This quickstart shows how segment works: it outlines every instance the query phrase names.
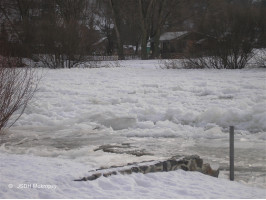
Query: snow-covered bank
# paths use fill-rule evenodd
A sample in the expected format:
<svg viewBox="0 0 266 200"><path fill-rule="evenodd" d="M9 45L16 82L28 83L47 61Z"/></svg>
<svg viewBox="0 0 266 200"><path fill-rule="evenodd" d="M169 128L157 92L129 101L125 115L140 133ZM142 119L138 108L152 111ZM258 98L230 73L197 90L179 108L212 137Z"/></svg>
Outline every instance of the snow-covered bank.
<svg viewBox="0 0 266 200"><path fill-rule="evenodd" d="M10 180L6 174L13 174L13 163L17 160L24 163L29 162L28 158L44 160L58 159L58 165L62 162L73 163L65 166L71 171L61 172L77 179L75 170L70 170L75 163L77 167L82 167L76 171L82 175L90 169L115 165L121 165L136 161L153 160L179 155L188 155L197 154L216 167L222 167L221 178L228 179L227 173L228 161L228 126L232 125L236 126L236 156L236 181L255 186L266 188L266 125L266 69L224 70L163 70L158 65L158 61L124 61L121 68L76 69L42 70L44 76L35 97L15 126L8 130L6 135L2 136L0 142L0 153L1 157L7 158L6 153L13 154L29 154L37 157L18 156L10 157L10 164L7 160L4 164L12 166L1 172L6 178L6 183ZM126 154L113 154L94 150L103 144L120 144L129 142L134 150L145 150L149 155L138 157ZM35 173L43 173L31 168L24 175L30 177ZM47 173L56 174L52 167ZM66 177L62 174L62 179L71 184ZM160 175L151 175L163 180ZM13 180L20 180L17 175Z"/></svg>
<svg viewBox="0 0 266 200"><path fill-rule="evenodd" d="M187 172L180 170L172 172L143 174L121 175L112 176L108 178L103 177L91 182L77 182L73 181L76 177L85 175L89 168L89 166L66 160L55 158L46 158L23 155L19 155L1 154L0 161L1 178L0 187L0 198L266 198L266 190L255 188L245 186L236 182L231 182L227 180L219 179L204 175L197 172Z"/></svg>

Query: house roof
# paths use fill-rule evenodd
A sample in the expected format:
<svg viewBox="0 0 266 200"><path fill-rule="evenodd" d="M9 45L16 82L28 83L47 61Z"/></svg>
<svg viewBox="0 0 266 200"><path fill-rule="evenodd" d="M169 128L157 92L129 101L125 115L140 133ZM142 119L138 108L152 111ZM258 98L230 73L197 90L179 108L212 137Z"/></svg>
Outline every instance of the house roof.
<svg viewBox="0 0 266 200"><path fill-rule="evenodd" d="M183 36L189 32L187 31L182 31L180 32L167 32L163 33L160 37L160 41L166 41L176 39L182 36Z"/></svg>

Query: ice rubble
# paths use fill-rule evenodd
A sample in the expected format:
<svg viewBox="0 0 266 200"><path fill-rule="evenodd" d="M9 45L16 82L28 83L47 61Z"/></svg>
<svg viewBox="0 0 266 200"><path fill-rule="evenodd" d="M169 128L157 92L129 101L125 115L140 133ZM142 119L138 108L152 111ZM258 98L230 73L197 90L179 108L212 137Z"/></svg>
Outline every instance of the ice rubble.
<svg viewBox="0 0 266 200"><path fill-rule="evenodd" d="M160 68L157 61L124 61L120 63L126 67L114 68L82 69L84 68L50 70L44 69L39 71L44 75L34 99L20 119L7 133L1 140L0 153L32 154L37 156L52 157L59 157L97 166L126 162L137 158L126 155L112 156L107 160L104 152L93 152L94 148L104 144L127 142L131 142L155 154L152 159L187 151L197 144L203 145L194 150L212 158L214 153L219 163L225 163L227 154L223 149L227 149L228 127L233 124L236 128L236 138L240 149L242 153L239 157L239 164L248 166L251 159L255 166L265 166L265 153L266 127L265 123L266 119L266 74L265 69L225 70L165 70ZM206 152L202 148L207 143L212 149ZM218 153L213 152L217 146L221 146ZM257 158L247 152L256 152ZM135 160L137 161L149 159L145 157ZM262 181L262 185L265 185L265 175ZM249 149L245 147L250 143ZM256 182L259 178L254 180L252 184Z"/></svg>

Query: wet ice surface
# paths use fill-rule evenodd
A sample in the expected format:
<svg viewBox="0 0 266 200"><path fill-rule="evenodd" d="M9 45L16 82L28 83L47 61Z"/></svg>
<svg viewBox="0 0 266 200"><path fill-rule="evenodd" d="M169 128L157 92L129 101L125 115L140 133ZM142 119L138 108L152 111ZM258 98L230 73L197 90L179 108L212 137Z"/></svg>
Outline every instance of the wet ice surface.
<svg viewBox="0 0 266 200"><path fill-rule="evenodd" d="M184 155L197 154L204 158L204 162L210 162L214 168L222 168L220 177L228 180L229 141L228 128L231 124L236 127L235 148L235 166L236 180L252 185L266 188L266 146L266 92L266 71L262 69L242 70L163 70L156 66L157 62L153 61L128 61L121 64L127 67L104 69L82 69L44 70L44 76L38 92L22 117L1 139L0 152L5 152L17 154L32 154L37 156L65 158L88 164L91 169L95 168L126 164L130 162L168 158L175 155ZM118 154L95 151L99 146L108 144L112 145L126 143L131 144L133 150L139 150L143 149L152 155L137 156L125 154Z"/></svg>

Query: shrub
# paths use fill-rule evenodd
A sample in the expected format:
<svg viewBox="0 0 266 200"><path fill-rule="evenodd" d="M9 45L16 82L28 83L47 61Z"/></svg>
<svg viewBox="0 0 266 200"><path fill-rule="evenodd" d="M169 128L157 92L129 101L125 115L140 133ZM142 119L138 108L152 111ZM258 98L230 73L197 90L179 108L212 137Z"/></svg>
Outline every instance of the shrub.
<svg viewBox="0 0 266 200"><path fill-rule="evenodd" d="M36 91L38 83L40 79L35 75L35 71L29 67L21 67L21 63L19 59L15 58L4 57L0 56L0 131L7 126L12 126L19 118L23 113L26 107ZM16 113L16 117L11 118Z"/></svg>

